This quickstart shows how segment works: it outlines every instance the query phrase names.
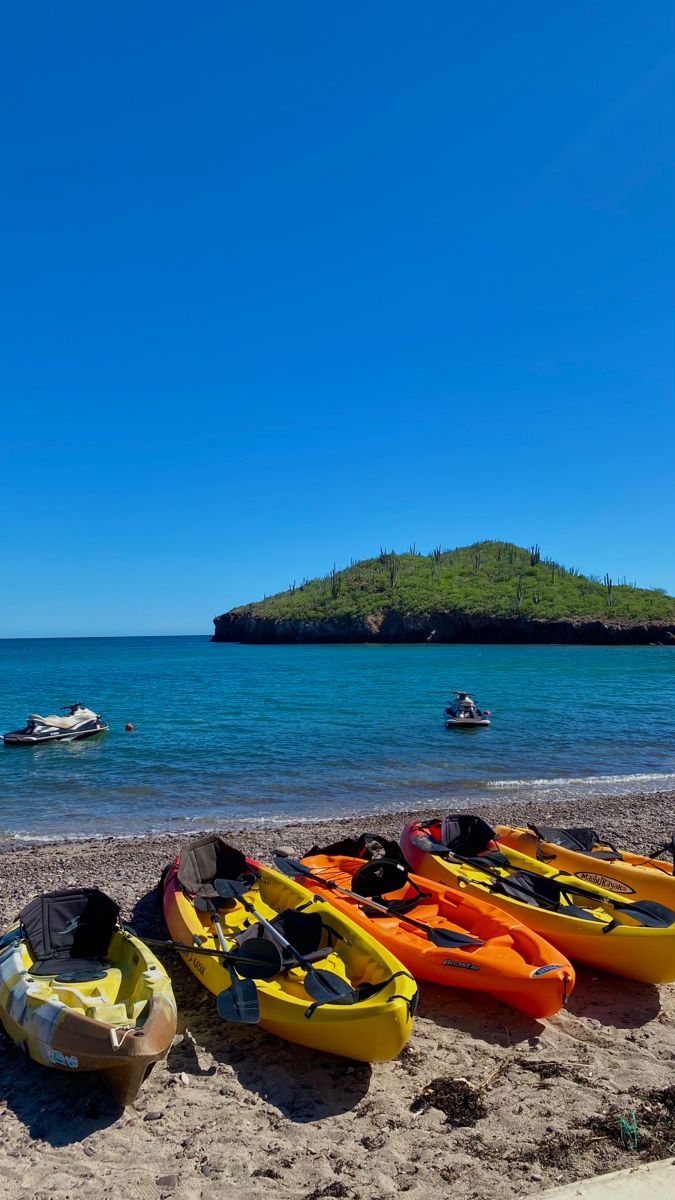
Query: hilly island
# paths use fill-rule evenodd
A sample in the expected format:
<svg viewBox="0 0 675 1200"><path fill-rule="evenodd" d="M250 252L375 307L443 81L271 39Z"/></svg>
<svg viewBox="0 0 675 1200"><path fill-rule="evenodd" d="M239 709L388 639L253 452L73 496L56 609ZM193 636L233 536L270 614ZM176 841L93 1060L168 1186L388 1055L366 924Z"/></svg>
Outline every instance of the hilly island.
<svg viewBox="0 0 675 1200"><path fill-rule="evenodd" d="M542 556L538 546L526 548L503 542L486 541L454 549L435 548L430 554L419 554L413 546L405 553L382 550L377 557L354 562L339 571L335 566L325 576L292 584L284 591L215 616L213 641L257 643L340 643L373 642L648 644L675 645L675 599L662 589L643 589L608 576L587 576Z"/></svg>

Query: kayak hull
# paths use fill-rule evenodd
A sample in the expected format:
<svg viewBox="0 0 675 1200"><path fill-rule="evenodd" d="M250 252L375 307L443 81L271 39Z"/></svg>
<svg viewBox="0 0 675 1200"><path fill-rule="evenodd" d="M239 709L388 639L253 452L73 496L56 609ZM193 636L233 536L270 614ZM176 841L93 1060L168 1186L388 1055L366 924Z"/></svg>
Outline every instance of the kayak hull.
<svg viewBox="0 0 675 1200"><path fill-rule="evenodd" d="M418 834L430 834L438 841L440 837L440 821L413 822L404 829L400 847L412 869L424 877L462 889L468 894L486 899L525 924L574 962L581 962L639 982L658 984L675 980L675 925L665 928L647 928L629 923L622 923L605 932L613 916L612 901L619 898L616 894L595 885L588 885L593 893L601 897L600 904L587 910L598 920L588 920L540 908L490 890L494 879L474 865L452 862L438 855L421 850L412 840ZM560 876L555 869L502 845L512 868L576 883L572 877Z"/></svg>
<svg viewBox="0 0 675 1200"><path fill-rule="evenodd" d="M313 966L334 971L355 985L391 980L367 1000L351 1005L322 1005L306 1016L313 1002L303 987L304 969L295 967L270 980L256 982L260 1005L260 1025L270 1033L309 1048L364 1062L384 1061L396 1057L407 1043L417 1002L417 988L414 980L395 957L345 917L332 912L322 899L280 873L250 860L258 877L247 897L268 921L280 910L302 906L305 913L319 912L339 936L333 949L327 944L326 955ZM164 916L173 939L190 943L198 936L205 948L218 949L218 943L209 913L197 910L178 882L178 858L164 877ZM181 957L200 982L216 996L230 985L230 973L219 958L181 952ZM228 947L252 921L239 902L235 900L219 906L219 916Z"/></svg>
<svg viewBox="0 0 675 1200"><path fill-rule="evenodd" d="M118 930L110 944L108 969L104 979L59 984L53 977L31 975L30 969L34 961L28 942L20 940L0 951L0 1020L11 1040L38 1064L70 1073L99 1072L116 1101L123 1106L133 1103L141 1085L157 1061L165 1057L176 1031L176 1006L170 982L161 963L140 940Z"/></svg>
<svg viewBox="0 0 675 1200"><path fill-rule="evenodd" d="M562 955L525 926L486 901L416 876L410 876L411 885L393 894L386 899L406 899L418 887L425 895L409 914L414 919L439 928L451 929L484 939L484 946L447 948L437 946L407 922L405 916L380 916L372 910L368 913L358 901L311 880L304 880L307 886L375 937L405 965L417 979L466 990L487 993L535 1018L549 1017L560 1009L574 985L574 969ZM363 859L339 855L317 855L306 856L302 862L314 871L323 872L333 882L349 889L354 872L364 865Z"/></svg>

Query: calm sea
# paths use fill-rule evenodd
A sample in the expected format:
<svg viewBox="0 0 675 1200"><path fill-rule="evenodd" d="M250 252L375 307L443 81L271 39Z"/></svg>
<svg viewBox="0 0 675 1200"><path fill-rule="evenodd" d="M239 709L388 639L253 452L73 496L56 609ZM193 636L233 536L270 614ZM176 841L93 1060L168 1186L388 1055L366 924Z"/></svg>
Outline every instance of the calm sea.
<svg viewBox="0 0 675 1200"><path fill-rule="evenodd" d="M21 727L29 712L49 713L72 701L82 701L107 717L111 732L86 742L0 750L0 838L109 835L327 817L429 805L473 805L503 797L555 799L576 794L648 790L675 785L675 650L668 648L445 646L331 646L265 647L212 644L204 637L0 640L0 731ZM490 730L446 731L441 714L453 688L469 689L494 715Z"/></svg>

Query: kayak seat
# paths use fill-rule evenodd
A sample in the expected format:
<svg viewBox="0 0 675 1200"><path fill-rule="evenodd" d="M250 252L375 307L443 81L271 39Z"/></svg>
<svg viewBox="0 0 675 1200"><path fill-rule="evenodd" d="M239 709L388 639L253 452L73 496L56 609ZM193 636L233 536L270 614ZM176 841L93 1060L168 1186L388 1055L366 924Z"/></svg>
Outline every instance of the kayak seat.
<svg viewBox="0 0 675 1200"><path fill-rule="evenodd" d="M398 843L392 840L384 838L377 834L365 832L356 837L343 839L323 846L314 845L307 853L305 857L311 857L316 855L348 857L369 862L375 857L372 849L373 845L379 848L384 854L386 858L405 863L402 851Z"/></svg>
<svg viewBox="0 0 675 1200"><path fill-rule="evenodd" d="M421 901L429 898L430 893L421 891L419 887L409 879L407 865L402 861L385 857L371 860L355 871L352 877L350 887L353 892L365 898L369 898L388 909L386 913L379 913L375 910L370 910L364 905L365 914L374 919L389 915L401 916L415 908ZM407 885L413 889L413 894L399 898L385 899L388 894L401 891Z"/></svg>
<svg viewBox="0 0 675 1200"><path fill-rule="evenodd" d="M333 933L329 926L325 926L321 914L301 912L295 909L286 909L276 914L269 923L294 947L300 956L311 962L325 958L331 953ZM276 944L280 952L284 970L298 966L296 957L288 953L273 937L265 927L255 921L234 939L236 943L240 947L248 941L262 937ZM328 945L322 945L324 930L328 935Z"/></svg>
<svg viewBox="0 0 675 1200"><path fill-rule="evenodd" d="M59 983L84 982L105 978L108 970L101 960L66 959L61 958L57 960L49 960L35 964L30 973L38 977L47 976L54 976L54 982Z"/></svg>
<svg viewBox="0 0 675 1200"><path fill-rule="evenodd" d="M67 890L40 895L28 904L19 915L21 926L35 959L29 973L37 976L55 976L65 982L103 978L107 972L104 962L117 922L119 907L112 899L96 888Z"/></svg>
<svg viewBox="0 0 675 1200"><path fill-rule="evenodd" d="M444 847L459 856L470 858L479 855L488 850L496 837L495 830L485 821L481 817L465 814L450 814L441 821L440 839Z"/></svg>
<svg viewBox="0 0 675 1200"><path fill-rule="evenodd" d="M602 860L611 861L622 858L621 853L609 842L601 838L594 829L588 827L574 828L562 828L530 824L528 828L535 833L538 843L543 840L565 849L582 853ZM608 849L595 849L595 847L604 845Z"/></svg>
<svg viewBox="0 0 675 1200"><path fill-rule="evenodd" d="M220 836L210 836L192 843L183 849L180 854L177 878L184 891L191 897L202 897L220 903L230 904L229 900L222 901L213 885L215 879L224 879L234 881L241 880L252 873L244 854L229 845Z"/></svg>

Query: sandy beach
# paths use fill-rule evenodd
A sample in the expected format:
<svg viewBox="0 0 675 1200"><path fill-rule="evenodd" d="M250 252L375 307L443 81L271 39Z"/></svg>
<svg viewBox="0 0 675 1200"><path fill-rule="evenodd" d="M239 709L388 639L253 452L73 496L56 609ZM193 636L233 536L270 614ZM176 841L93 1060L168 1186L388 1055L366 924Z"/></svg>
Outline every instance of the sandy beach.
<svg viewBox="0 0 675 1200"><path fill-rule="evenodd" d="M580 966L568 1008L549 1021L533 1021L489 998L422 984L420 1007L409 1045L398 1060L370 1067L308 1052L252 1028L226 1026L216 1015L214 1001L174 954L160 952L171 974L179 1007L179 1033L166 1061L155 1069L132 1109L117 1110L96 1078L74 1078L30 1064L0 1033L0 1159L7 1200L70 1200L93 1188L103 1200L132 1195L140 1200L199 1199L235 1189L242 1200L267 1196L372 1200L401 1193L416 1197L451 1195L458 1200L498 1200L535 1194L554 1185L672 1153L675 1142L675 985L657 988L617 979ZM112 894L142 936L165 933L153 887L182 840L173 836L7 845L0 849L2 888L0 915L4 926L36 892L74 884L97 885ZM675 792L539 806L495 805L479 810L491 820L515 824L545 818L557 824L591 824L615 842L647 851L664 841L675 825ZM366 827L396 837L412 812L353 822L337 821L221 832L246 850L266 859L276 845L292 846L298 852ZM637 1122L637 1151L621 1144L621 1117Z"/></svg>

